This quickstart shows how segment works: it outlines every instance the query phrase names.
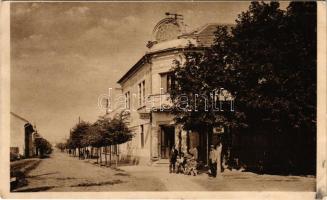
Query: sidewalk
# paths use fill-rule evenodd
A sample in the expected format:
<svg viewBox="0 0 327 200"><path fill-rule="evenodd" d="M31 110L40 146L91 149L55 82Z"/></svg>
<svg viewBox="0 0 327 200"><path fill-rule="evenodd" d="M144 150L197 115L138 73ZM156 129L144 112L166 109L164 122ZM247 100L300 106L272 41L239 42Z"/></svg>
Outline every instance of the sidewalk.
<svg viewBox="0 0 327 200"><path fill-rule="evenodd" d="M27 184L25 177L29 172L38 166L41 161L39 158L26 158L28 159L24 159L16 161L10 162L10 189L11 191L17 188L17 187L21 187Z"/></svg>
<svg viewBox="0 0 327 200"><path fill-rule="evenodd" d="M203 185L197 184L196 180L200 177L202 178L203 174L198 176L189 176L182 174L169 173L169 172L168 168L163 167L145 166L124 166L118 168L121 169L134 176L138 179L144 178L155 179L156 179L164 185L166 189L165 191L205 191L206 189Z"/></svg>
<svg viewBox="0 0 327 200"><path fill-rule="evenodd" d="M315 191L315 177L311 176L292 176L270 175L261 175L249 172L245 172L225 170L222 175L215 178L209 177L205 173L195 176L191 176L180 174L171 174L168 172L168 168L163 167L143 166L125 166L119 168L136 177L149 177L157 179L164 184L168 191Z"/></svg>

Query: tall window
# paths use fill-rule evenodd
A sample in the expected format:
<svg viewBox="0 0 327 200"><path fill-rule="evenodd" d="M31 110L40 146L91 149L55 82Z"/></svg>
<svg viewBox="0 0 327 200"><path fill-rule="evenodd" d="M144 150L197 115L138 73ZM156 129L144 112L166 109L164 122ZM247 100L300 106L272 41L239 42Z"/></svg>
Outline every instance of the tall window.
<svg viewBox="0 0 327 200"><path fill-rule="evenodd" d="M144 148L144 126L142 125L140 126L140 130L141 144L141 148Z"/></svg>
<svg viewBox="0 0 327 200"><path fill-rule="evenodd" d="M129 91L125 93L125 107L126 109L130 109L130 92Z"/></svg>
<svg viewBox="0 0 327 200"><path fill-rule="evenodd" d="M142 103L144 106L145 102L145 81L146 80L142 81Z"/></svg>
<svg viewBox="0 0 327 200"><path fill-rule="evenodd" d="M145 81L143 80L142 82L138 84L138 94L139 102L139 106L141 106L145 104Z"/></svg>
<svg viewBox="0 0 327 200"><path fill-rule="evenodd" d="M175 78L174 74L170 73L168 73L167 76L167 91L168 93L172 91L171 90L175 87Z"/></svg>
<svg viewBox="0 0 327 200"><path fill-rule="evenodd" d="M142 85L140 82L138 85L138 98L139 106L143 105L142 104Z"/></svg>
<svg viewBox="0 0 327 200"><path fill-rule="evenodd" d="M168 93L175 87L176 83L176 81L173 73L164 73L166 74L161 74L161 88L163 88L163 93Z"/></svg>

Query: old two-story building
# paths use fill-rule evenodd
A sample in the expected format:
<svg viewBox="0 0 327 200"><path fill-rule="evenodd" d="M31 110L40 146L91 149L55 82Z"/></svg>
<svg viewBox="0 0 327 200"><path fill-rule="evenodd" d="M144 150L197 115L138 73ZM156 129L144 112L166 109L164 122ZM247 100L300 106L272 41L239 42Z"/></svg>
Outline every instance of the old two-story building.
<svg viewBox="0 0 327 200"><path fill-rule="evenodd" d="M169 91L175 82L173 77L170 72L176 59L182 63L186 52L195 51L202 51L213 43L214 39L214 33L219 24L207 24L191 32L186 32L184 24L178 15L169 16L158 22L153 31L153 39L147 43L148 50L143 57L124 74L118 81L121 87L121 94L125 102L121 109L117 109L108 115L113 115L124 108L129 114L129 121L128 126L135 134L133 140L124 144L119 146L120 158L131 160L139 164L147 164L155 162L168 162L170 151L173 145L181 152L188 152L190 148L198 147L200 160L206 163L208 159L208 146L214 142L214 137L209 139L208 134L204 134L183 130L180 125L176 125L174 121L174 116L164 108L171 104L169 97ZM189 48L191 44L194 48Z"/></svg>

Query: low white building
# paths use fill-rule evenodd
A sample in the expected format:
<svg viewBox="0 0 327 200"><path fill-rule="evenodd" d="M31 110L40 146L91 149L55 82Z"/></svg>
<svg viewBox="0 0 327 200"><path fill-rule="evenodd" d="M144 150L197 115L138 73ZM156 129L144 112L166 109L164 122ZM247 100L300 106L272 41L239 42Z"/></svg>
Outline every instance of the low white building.
<svg viewBox="0 0 327 200"><path fill-rule="evenodd" d="M12 153L23 155L26 157L30 157L35 155L34 142L33 136L34 132L34 129L30 122L24 118L16 114L11 112L11 116L10 120L11 124L10 133L10 149Z"/></svg>

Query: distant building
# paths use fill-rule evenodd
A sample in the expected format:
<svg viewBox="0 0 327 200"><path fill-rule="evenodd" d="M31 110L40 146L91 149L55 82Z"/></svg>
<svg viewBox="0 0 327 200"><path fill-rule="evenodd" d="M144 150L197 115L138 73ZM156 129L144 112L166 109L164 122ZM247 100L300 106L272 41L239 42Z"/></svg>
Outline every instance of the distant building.
<svg viewBox="0 0 327 200"><path fill-rule="evenodd" d="M168 17L158 22L153 31L153 39L147 43L148 50L143 57L122 76L118 81L121 86L121 91L125 101L123 106L129 113L129 126L135 134L133 140L120 146L119 150L122 158L128 158L140 164L146 164L150 162L168 159L173 145L181 152L185 152L194 147L199 147L199 157L203 162L207 162L208 150L208 145L212 138L209 139L207 134L201 134L197 132L187 132L173 122L174 116L170 113L166 111L162 107L171 105L169 94L170 90L174 83L174 79L170 72L174 59L184 63L184 56L186 52L202 51L213 43L214 39L214 33L219 24L207 24L191 32L185 32L185 28L181 19L175 15L175 17ZM109 114L111 117L122 109L114 108L115 111ZM194 48L189 48L191 44Z"/></svg>
<svg viewBox="0 0 327 200"><path fill-rule="evenodd" d="M19 147L10 147L10 153L15 154L19 154Z"/></svg>
<svg viewBox="0 0 327 200"><path fill-rule="evenodd" d="M11 113L11 119L10 148L11 150L15 149L15 151L21 155L23 155L26 157L31 157L35 155L33 135L35 131L33 127L29 121L22 117L14 113Z"/></svg>
<svg viewBox="0 0 327 200"><path fill-rule="evenodd" d="M25 138L25 147L24 156L26 157L30 157L34 155L35 150L34 146L33 133L35 132L32 125L30 123L26 123L24 126L25 132L24 130Z"/></svg>

